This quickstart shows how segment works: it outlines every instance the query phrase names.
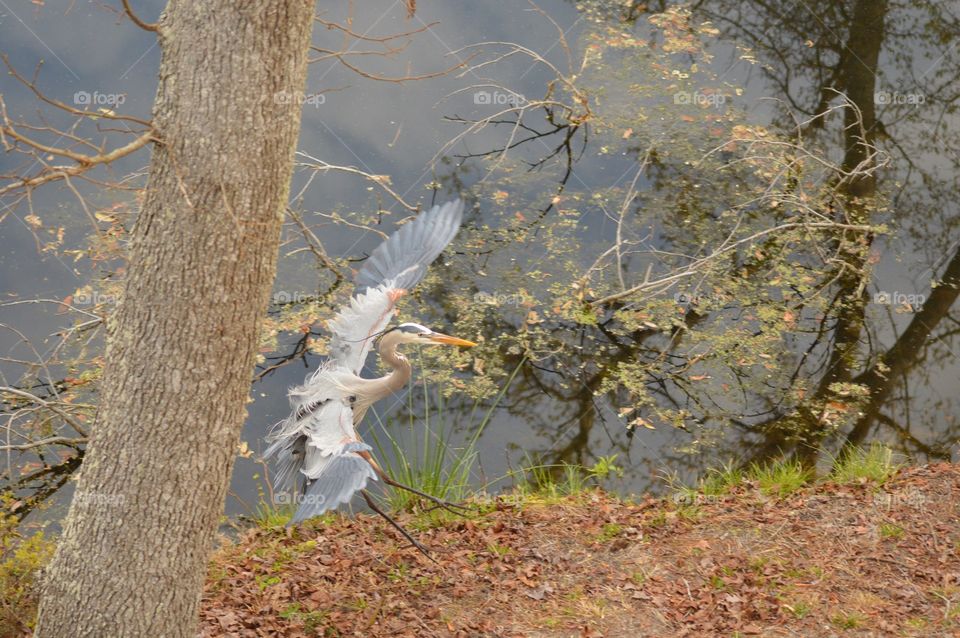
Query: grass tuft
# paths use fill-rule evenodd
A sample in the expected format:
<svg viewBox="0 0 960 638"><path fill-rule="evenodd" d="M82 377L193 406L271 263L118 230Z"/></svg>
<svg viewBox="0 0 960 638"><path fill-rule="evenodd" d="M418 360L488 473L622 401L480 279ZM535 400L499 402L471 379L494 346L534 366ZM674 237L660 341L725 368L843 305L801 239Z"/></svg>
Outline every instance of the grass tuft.
<svg viewBox="0 0 960 638"><path fill-rule="evenodd" d="M904 528L895 524L889 523L884 523L879 526L879 534L882 539L902 539L905 534Z"/></svg>
<svg viewBox="0 0 960 638"><path fill-rule="evenodd" d="M851 612L849 613L839 613L831 617L831 622L837 627L841 629L856 629L862 626L866 619L864 615L858 612Z"/></svg>
<svg viewBox="0 0 960 638"><path fill-rule="evenodd" d="M258 528L265 530L271 530L284 527L291 520L296 509L292 504L286 504L276 505L261 499L255 509L252 519Z"/></svg>
<svg viewBox="0 0 960 638"><path fill-rule="evenodd" d="M401 441L388 430L381 421L378 428L371 429L370 436L381 466L394 480L443 500L459 503L471 495L471 476L476 459L478 441L513 380L524 363L525 358L516 367L465 443L458 447L453 442L454 425L445 410L442 393L435 393L436 402L431 402L430 384L423 383L423 398L424 412L421 418L414 418L413 392L409 393L410 409L409 441ZM391 489L386 492L386 501L394 510L410 510L421 498L405 490ZM479 402L474 404L471 421L479 407Z"/></svg>
<svg viewBox="0 0 960 638"><path fill-rule="evenodd" d="M617 454L602 457L592 466L588 467L564 462L559 464L544 464L528 456L525 465L515 473L515 492L522 497L536 497L550 502L577 495L600 486L603 481L613 476L622 476L623 469L616 465Z"/></svg>
<svg viewBox="0 0 960 638"><path fill-rule="evenodd" d="M701 480L699 484L699 488L701 493L708 496L721 496L729 493L742 484L743 480L743 471L730 460L720 468L714 468L709 470L706 477Z"/></svg>
<svg viewBox="0 0 960 638"><path fill-rule="evenodd" d="M813 477L813 473L809 468L805 468L800 462L795 460L782 459L768 464L752 464L746 473L747 477L757 482L762 492L768 495L786 496L798 490L808 483Z"/></svg>
<svg viewBox="0 0 960 638"><path fill-rule="evenodd" d="M874 442L866 449L857 447L848 449L840 454L834 461L832 476L838 483L846 484L870 481L881 485L895 475L901 466L893 460L893 450L879 442Z"/></svg>

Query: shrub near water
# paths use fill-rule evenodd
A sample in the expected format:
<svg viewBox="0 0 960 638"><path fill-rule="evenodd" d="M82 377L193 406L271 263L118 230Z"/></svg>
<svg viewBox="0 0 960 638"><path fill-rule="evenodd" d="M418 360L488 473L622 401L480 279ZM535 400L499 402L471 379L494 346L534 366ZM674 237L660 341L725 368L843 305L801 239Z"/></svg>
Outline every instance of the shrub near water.
<svg viewBox="0 0 960 638"><path fill-rule="evenodd" d="M41 570L51 558L56 544L46 538L41 531L28 537L18 530L19 518L0 512L0 636L12 636L24 634L34 627L39 597L38 577Z"/></svg>
<svg viewBox="0 0 960 638"><path fill-rule="evenodd" d="M835 459L832 476L839 483L853 483L863 481L871 481L881 484L885 482L896 473L901 465L893 460L893 451L882 443L874 442L867 448L852 448L841 453L839 457Z"/></svg>

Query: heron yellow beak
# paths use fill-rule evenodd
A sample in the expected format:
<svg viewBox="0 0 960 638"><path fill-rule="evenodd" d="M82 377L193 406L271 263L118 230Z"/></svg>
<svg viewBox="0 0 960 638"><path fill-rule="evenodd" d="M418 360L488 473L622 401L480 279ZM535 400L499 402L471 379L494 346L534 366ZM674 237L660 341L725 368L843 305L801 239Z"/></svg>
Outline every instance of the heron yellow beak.
<svg viewBox="0 0 960 638"><path fill-rule="evenodd" d="M427 338L435 343L448 345L452 345L466 347L473 347L477 345L476 343L466 340L440 333L431 333Z"/></svg>

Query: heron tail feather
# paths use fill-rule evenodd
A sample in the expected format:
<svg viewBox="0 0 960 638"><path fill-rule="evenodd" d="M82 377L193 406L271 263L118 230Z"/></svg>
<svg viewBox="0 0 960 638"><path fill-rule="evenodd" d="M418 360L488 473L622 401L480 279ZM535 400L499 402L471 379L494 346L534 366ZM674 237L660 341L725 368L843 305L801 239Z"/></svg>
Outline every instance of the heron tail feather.
<svg viewBox="0 0 960 638"><path fill-rule="evenodd" d="M352 451L345 454L331 455L316 477L311 480L304 495L301 497L298 509L288 525L292 525L322 514L337 507L341 504L348 502L357 491L364 489L370 479L377 480L376 474L370 463ZM359 443L353 445L370 450L369 446Z"/></svg>

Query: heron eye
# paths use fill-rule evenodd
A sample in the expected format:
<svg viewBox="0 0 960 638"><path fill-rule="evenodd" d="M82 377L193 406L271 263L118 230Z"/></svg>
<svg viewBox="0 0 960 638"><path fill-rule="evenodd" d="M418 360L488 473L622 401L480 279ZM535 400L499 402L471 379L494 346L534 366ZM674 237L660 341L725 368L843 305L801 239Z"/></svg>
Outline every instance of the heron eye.
<svg viewBox="0 0 960 638"><path fill-rule="evenodd" d="M350 404L354 404L356 402L357 398L355 395L353 395L348 398Z"/></svg>

